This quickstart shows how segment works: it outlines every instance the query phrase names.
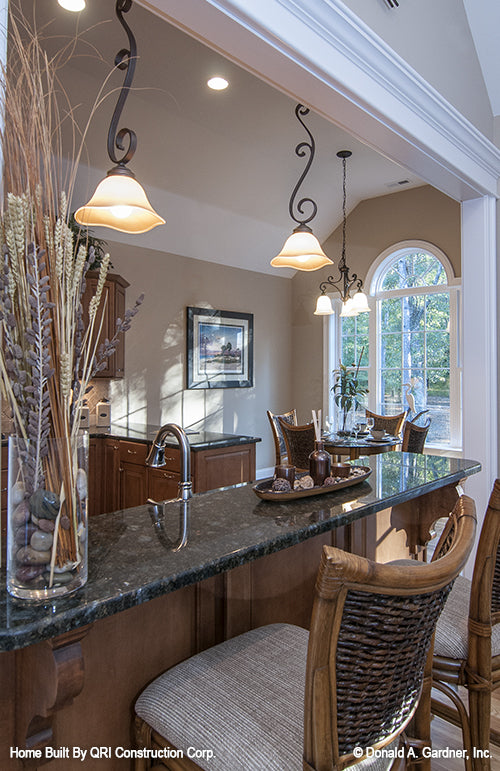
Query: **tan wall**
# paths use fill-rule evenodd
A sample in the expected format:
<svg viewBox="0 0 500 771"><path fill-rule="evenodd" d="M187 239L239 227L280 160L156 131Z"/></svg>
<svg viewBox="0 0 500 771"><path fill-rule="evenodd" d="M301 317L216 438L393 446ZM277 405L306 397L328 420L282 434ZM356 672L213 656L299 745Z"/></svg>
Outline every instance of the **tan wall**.
<svg viewBox="0 0 500 771"><path fill-rule="evenodd" d="M277 411L288 408L291 403L290 361L291 339L291 280L116 243L108 241L114 271L124 276L132 284L127 290L127 307L131 307L140 293L145 292L145 300L126 337L126 375L124 380L111 381L112 417L118 418L128 415L131 421L157 424L172 421L179 423L185 427L205 425L208 430L245 434L261 437L263 441L257 445L257 468L274 465L274 451L265 409ZM254 388L218 389L187 391L185 385L186 342L186 306L207 307L254 314Z"/></svg>
<svg viewBox="0 0 500 771"><path fill-rule="evenodd" d="M363 201L348 215L346 257L348 266L363 279L373 261L388 247L399 242L412 239L428 241L441 249L450 260L457 276L461 274L460 264L461 258L460 205L430 186L425 186ZM323 244L324 251L335 263L331 270L327 268L311 273L296 273L293 279L293 362L292 366L293 392L293 403L304 421L310 419L311 409L317 409L322 405L323 375L323 317L317 317L313 315L320 282L330 275L336 279L338 275L337 263L341 253L342 231L339 226Z"/></svg>

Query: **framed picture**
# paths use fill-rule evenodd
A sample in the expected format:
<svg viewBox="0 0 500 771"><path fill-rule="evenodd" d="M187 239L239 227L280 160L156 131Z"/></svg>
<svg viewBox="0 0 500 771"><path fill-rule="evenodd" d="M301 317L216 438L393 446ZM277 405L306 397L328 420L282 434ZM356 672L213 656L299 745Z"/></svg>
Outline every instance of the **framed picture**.
<svg viewBox="0 0 500 771"><path fill-rule="evenodd" d="M253 387L253 314L191 307L187 307L187 389L237 388Z"/></svg>

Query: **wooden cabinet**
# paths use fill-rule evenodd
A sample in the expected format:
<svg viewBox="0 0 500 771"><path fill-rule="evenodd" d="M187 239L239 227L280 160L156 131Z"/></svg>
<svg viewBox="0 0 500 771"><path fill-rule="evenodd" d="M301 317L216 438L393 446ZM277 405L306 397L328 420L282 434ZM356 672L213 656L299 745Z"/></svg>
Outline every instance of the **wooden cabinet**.
<svg viewBox="0 0 500 771"><path fill-rule="evenodd" d="M221 487L255 480L255 443L227 447L215 448L191 452L192 472L195 492L202 492Z"/></svg>
<svg viewBox="0 0 500 771"><path fill-rule="evenodd" d="M123 319L125 308L125 290L130 284L118 274L108 274L103 290L101 305L105 302L102 328L99 338L99 345L106 339L112 340L116 330L115 326L117 317ZM124 376L124 363L125 359L124 336L121 335L115 353L107 359L107 364L106 368L97 373L94 377L107 378ZM88 271L86 281L86 288L83 298L83 316L84 324L88 325L88 309L90 301L96 290L99 276L98 271ZM98 331L98 319L96 319L96 326L94 336L94 341Z"/></svg>
<svg viewBox="0 0 500 771"><path fill-rule="evenodd" d="M167 445L164 452L165 464L160 468L147 467L145 462L149 449L149 444L129 440L108 438L92 438L91 443L91 456L89 482L90 494L89 513L94 514L110 512L145 504L149 498L159 502L177 497L181 473L181 454L178 448ZM240 445L191 450L191 471L194 492L203 492L216 488L255 480L255 443Z"/></svg>

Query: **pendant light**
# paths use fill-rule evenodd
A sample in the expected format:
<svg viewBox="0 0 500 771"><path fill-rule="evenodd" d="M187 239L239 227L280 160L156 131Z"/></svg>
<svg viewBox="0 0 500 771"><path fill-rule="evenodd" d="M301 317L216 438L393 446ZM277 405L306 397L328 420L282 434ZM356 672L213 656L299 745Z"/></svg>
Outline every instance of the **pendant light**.
<svg viewBox="0 0 500 771"><path fill-rule="evenodd" d="M107 145L108 155L115 166L108 171L107 175L99 184L89 202L75 212L75 218L78 223L85 226L105 226L126 233L144 233L161 224L165 224L165 220L154 211L143 189L127 165L134 155L137 144L137 138L135 132L127 128L122 128L117 132L119 120L133 80L137 56L136 41L123 16L132 7L132 0L116 0L116 14L129 39L129 50L121 49L115 57L115 66L119 69L127 71L109 127ZM124 153L121 158L116 155L115 148ZM127 149L125 143L128 139Z"/></svg>
<svg viewBox="0 0 500 771"><path fill-rule="evenodd" d="M317 300L314 315L333 315L333 310L330 298L326 293L328 286L333 286L340 294L342 301L341 317L357 316L360 312L367 312L371 310L368 305L366 294L362 290L363 283L354 272L350 277L346 261L346 160L353 154L349 149L337 152L337 157L342 158L343 170L343 197L342 252L338 267L340 272L340 277L336 280L331 276L321 283L319 287L321 293ZM350 294L350 290L356 284L357 290L352 298Z"/></svg>
<svg viewBox="0 0 500 771"><path fill-rule="evenodd" d="M289 203L289 212L292 219L298 224L293 231L292 235L288 237L280 253L271 260L271 266L276 267L288 267L305 271L313 271L333 262L326 256L308 224L315 216L317 212L317 205L311 198L302 198L296 205L298 216L294 213L294 201L298 191L308 172L313 160L315 152L315 145L314 138L302 119L310 110L301 104L297 104L295 111L296 117L307 133L310 141L303 141L296 146L295 151L297 156L304 157L308 152L309 156L306 166L293 191ZM312 205L312 211L309 217L300 216L304 214L304 205Z"/></svg>

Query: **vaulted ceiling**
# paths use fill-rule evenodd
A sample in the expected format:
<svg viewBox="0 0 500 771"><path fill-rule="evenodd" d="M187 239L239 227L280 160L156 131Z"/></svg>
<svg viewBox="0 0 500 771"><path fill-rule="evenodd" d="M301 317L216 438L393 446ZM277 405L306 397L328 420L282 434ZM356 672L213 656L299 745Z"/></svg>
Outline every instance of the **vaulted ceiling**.
<svg viewBox="0 0 500 771"><path fill-rule="evenodd" d="M289 196L304 168L304 160L295 156L295 146L308 138L294 117L295 101L135 3L126 18L138 42L138 59L133 91L129 95L120 125L136 130L139 145L130 166L146 187L152 204L168 223L147 234L130 238L102 228L101 235L112 240L126 240L140 246L262 272L275 272L268 264L294 226L288 214ZM51 49L77 34L79 39L72 56L60 75L83 128L104 79L106 96L95 111L86 141L87 168L81 168L73 204L75 208L87 199L98 181L111 164L106 154L106 138L110 118L124 75L119 71L111 72L115 53L127 44L125 33L115 17L115 0L87 0L87 9L80 16L62 11L55 0L36 0L36 20ZM317 236L323 242L342 220L341 161L335 156L339 150L350 149L354 154L348 162L347 206L349 211L361 200L425 183L315 113L305 119L316 140L316 157L300 193L316 200L319 211L312 225ZM223 92L209 91L205 81L213 74L224 75L231 85ZM23 7L32 8L32 0L23 0Z"/></svg>

